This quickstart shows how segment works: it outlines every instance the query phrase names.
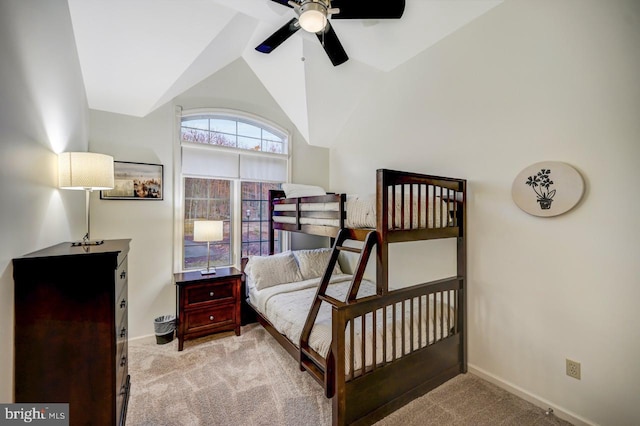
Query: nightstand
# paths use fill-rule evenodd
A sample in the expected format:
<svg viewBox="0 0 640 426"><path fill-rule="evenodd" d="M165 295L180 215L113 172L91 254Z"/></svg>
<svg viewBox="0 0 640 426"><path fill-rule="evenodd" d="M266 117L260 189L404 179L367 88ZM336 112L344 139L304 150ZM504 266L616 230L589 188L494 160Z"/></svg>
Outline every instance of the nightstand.
<svg viewBox="0 0 640 426"><path fill-rule="evenodd" d="M241 315L240 304L241 272L234 268L216 268L216 274L204 275L197 271L174 274L177 296L177 326L178 350L183 351L184 340L189 340L222 331L234 330L236 335L240 336Z"/></svg>

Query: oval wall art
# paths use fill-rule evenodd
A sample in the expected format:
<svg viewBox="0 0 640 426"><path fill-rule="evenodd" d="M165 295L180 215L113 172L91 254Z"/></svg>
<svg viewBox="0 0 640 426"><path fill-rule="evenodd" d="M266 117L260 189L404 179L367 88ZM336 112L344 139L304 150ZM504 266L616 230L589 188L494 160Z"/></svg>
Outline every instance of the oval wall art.
<svg viewBox="0 0 640 426"><path fill-rule="evenodd" d="M516 205L525 212L535 216L548 217L560 215L568 211L578 204L584 193L584 180L578 171L566 163L549 161L532 164L520 172L515 179L512 186L512 197Z"/></svg>

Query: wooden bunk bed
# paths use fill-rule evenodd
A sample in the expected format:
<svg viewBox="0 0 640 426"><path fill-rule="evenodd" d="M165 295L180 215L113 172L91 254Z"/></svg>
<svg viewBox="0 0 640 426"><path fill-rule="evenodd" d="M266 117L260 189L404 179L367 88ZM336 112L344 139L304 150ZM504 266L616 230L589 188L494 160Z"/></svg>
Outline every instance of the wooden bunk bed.
<svg viewBox="0 0 640 426"><path fill-rule="evenodd" d="M299 341L293 342L277 330L265 316L249 302L256 311L258 320L299 363L301 370L309 372L324 388L326 397L332 399L332 421L334 425L371 424L467 369L465 284L466 280L466 180L381 169L377 173L377 187L375 197L375 228L348 228L347 197L341 194L285 199L283 191L272 191L270 202L270 250L273 255L274 231L280 230L332 237L333 246L329 263L317 289ZM389 244L442 238L455 238L457 242L457 276L394 290L389 290ZM357 252L359 256L345 299L340 301L326 293L340 251ZM324 304L329 304L331 312L331 343L327 354L323 356L310 346L309 339L320 308ZM375 294L361 298L356 298L370 254L376 256ZM360 250L344 244L348 239L363 242ZM314 205L329 205L337 205L336 209L314 209ZM248 259L243 259L243 272Z"/></svg>

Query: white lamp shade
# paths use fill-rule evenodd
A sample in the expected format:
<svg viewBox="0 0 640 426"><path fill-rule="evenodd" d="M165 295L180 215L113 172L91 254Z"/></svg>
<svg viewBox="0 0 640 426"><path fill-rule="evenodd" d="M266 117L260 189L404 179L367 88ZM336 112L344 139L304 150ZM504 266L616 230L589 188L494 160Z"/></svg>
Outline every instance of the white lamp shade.
<svg viewBox="0 0 640 426"><path fill-rule="evenodd" d="M324 29L327 23L327 11L324 5L317 3L308 3L303 6L299 19L300 26L305 30L309 32L316 33Z"/></svg>
<svg viewBox="0 0 640 426"><path fill-rule="evenodd" d="M221 241L223 238L223 221L217 221L199 220L194 222L194 235L193 242L200 242Z"/></svg>
<svg viewBox="0 0 640 426"><path fill-rule="evenodd" d="M87 152L66 152L58 155L58 159L59 167L58 171L59 181L59 187L65 189L90 190L105 190L114 188L114 168L113 157L103 154Z"/></svg>

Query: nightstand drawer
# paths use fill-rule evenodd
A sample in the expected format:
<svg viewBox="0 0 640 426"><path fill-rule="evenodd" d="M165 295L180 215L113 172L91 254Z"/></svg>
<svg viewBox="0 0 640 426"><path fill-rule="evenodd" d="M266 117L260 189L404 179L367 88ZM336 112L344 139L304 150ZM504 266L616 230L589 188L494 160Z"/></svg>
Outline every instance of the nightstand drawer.
<svg viewBox="0 0 640 426"><path fill-rule="evenodd" d="M235 311L233 303L228 305L220 306L188 312L185 314L186 326L187 330L190 332L207 327L216 327L235 323Z"/></svg>
<svg viewBox="0 0 640 426"><path fill-rule="evenodd" d="M223 302L235 300L234 293L235 280L226 280L221 282L203 284L199 285L193 285L186 288L186 304L189 306L195 305L200 303L216 301Z"/></svg>

